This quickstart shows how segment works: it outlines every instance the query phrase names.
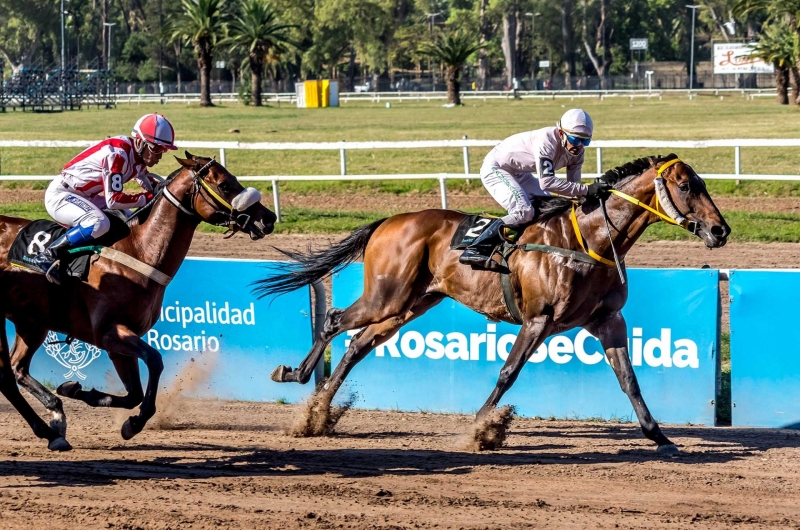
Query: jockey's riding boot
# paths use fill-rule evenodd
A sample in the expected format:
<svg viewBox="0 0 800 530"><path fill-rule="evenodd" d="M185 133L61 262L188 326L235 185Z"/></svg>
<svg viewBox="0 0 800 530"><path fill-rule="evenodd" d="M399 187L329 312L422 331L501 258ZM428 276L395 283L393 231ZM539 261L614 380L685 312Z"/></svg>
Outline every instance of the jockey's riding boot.
<svg viewBox="0 0 800 530"><path fill-rule="evenodd" d="M56 240L47 248L33 258L33 262L46 276L49 281L56 284L60 284L60 279L58 271L59 265L58 251L67 249L71 246L65 234L60 237Z"/></svg>
<svg viewBox="0 0 800 530"><path fill-rule="evenodd" d="M483 269L498 272L505 272L505 268L492 259L494 249L501 243L502 239L500 233L503 223L502 219L497 219L493 220L477 238L464 251L459 258L460 263L472 266L474 268Z"/></svg>
<svg viewBox="0 0 800 530"><path fill-rule="evenodd" d="M59 267L61 256L68 250L86 242L92 240L91 233L91 228L77 226L70 229L63 235L57 239L44 250L33 258L34 264L44 273L50 282L60 285L61 281L59 273Z"/></svg>

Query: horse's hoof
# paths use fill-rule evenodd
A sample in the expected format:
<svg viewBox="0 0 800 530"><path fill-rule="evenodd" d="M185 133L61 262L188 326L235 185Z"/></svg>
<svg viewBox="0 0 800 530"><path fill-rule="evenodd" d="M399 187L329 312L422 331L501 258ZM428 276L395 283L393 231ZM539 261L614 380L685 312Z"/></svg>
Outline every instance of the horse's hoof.
<svg viewBox="0 0 800 530"><path fill-rule="evenodd" d="M680 450L673 444L665 444L657 447L657 454L668 457L677 457L681 455Z"/></svg>
<svg viewBox="0 0 800 530"><path fill-rule="evenodd" d="M274 382L278 382L280 383L285 382L285 376L287 372L291 371L290 367L284 365L280 365L275 368L271 374L271 378Z"/></svg>
<svg viewBox="0 0 800 530"><path fill-rule="evenodd" d="M75 395L82 389L82 385L76 381L69 381L61 384L56 390L57 394L63 397L75 398Z"/></svg>
<svg viewBox="0 0 800 530"><path fill-rule="evenodd" d="M58 437L48 443L48 449L52 451L60 451L58 452L68 451L72 450L72 447L67 440L63 437Z"/></svg>
<svg viewBox="0 0 800 530"><path fill-rule="evenodd" d="M121 435L124 440L129 440L133 438L140 430L136 430L134 426L132 421L133 417L126 419L121 429Z"/></svg>

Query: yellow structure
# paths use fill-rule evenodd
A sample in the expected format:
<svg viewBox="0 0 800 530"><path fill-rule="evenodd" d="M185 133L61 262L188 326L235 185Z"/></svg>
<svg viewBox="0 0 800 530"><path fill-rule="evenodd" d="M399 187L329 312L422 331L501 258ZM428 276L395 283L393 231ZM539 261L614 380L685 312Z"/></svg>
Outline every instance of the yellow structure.
<svg viewBox="0 0 800 530"><path fill-rule="evenodd" d="M305 104L306 108L317 108L322 106L321 87L321 83L318 81L312 80L314 81L305 81L303 84L303 89L305 96Z"/></svg>
<svg viewBox="0 0 800 530"><path fill-rule="evenodd" d="M334 106L339 106L338 97L338 82L327 80L310 80L296 84L297 108L314 108Z"/></svg>

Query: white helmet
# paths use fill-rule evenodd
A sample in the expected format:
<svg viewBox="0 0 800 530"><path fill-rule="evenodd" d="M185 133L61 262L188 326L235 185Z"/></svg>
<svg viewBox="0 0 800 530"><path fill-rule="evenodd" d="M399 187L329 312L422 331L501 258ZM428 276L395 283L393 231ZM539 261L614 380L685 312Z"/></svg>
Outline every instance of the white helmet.
<svg viewBox="0 0 800 530"><path fill-rule="evenodd" d="M586 112L581 109L570 109L564 113L562 117L557 124L557 127L570 135L582 138L591 138L593 133L593 123L591 118Z"/></svg>
<svg viewBox="0 0 800 530"><path fill-rule="evenodd" d="M174 145L174 129L168 120L163 116L156 113L152 113L141 117L136 123L132 131L131 136L134 140L135 147L139 153L145 144L157 145L168 150L174 150L178 148Z"/></svg>

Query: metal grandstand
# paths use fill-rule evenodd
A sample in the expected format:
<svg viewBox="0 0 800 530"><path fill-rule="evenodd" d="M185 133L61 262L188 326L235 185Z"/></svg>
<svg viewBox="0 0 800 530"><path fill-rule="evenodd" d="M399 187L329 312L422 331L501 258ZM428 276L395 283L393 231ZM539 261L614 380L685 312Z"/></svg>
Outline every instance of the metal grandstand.
<svg viewBox="0 0 800 530"><path fill-rule="evenodd" d="M71 110L79 110L84 106L93 106L109 108L116 106L116 85L113 81L111 70L103 69L100 61L96 59L84 69L79 69L77 63L68 64L63 71L56 65L45 65L40 62L22 68L7 81L0 82L0 111L13 110L44 112ZM3 74L4 64L0 59L0 80L4 79Z"/></svg>

